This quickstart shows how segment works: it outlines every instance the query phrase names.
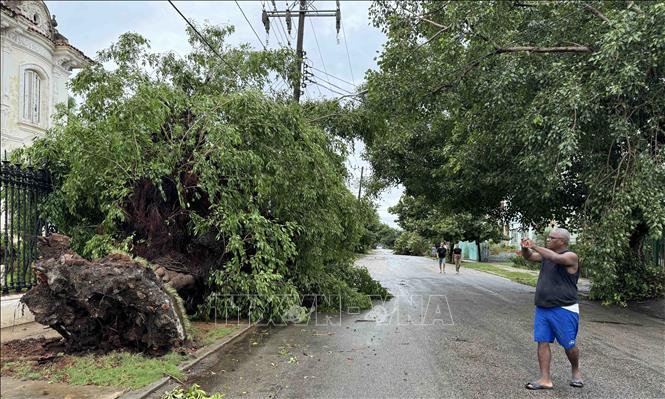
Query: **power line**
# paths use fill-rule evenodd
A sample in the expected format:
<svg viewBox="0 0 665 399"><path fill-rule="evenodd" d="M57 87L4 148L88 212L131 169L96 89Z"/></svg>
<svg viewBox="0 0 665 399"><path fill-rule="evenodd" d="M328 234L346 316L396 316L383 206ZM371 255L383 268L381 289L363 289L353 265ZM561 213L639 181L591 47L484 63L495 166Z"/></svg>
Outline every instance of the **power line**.
<svg viewBox="0 0 665 399"><path fill-rule="evenodd" d="M306 81L308 80L308 75L313 76L313 74L306 69L310 67L307 63L303 63L303 80ZM323 97L323 95L319 86L316 86L316 88L319 93L319 95Z"/></svg>
<svg viewBox="0 0 665 399"><path fill-rule="evenodd" d="M287 46L286 46L281 42L279 37L278 37L275 29L272 30L273 35L276 40L279 47L282 48L287 48Z"/></svg>
<svg viewBox="0 0 665 399"><path fill-rule="evenodd" d="M344 93L331 88L318 82L313 80L309 80L309 82L313 84L321 87L328 90L333 93L340 95L339 99L344 98L348 98L353 101L361 101L355 97L359 95L366 93L366 91L361 92L357 93Z"/></svg>
<svg viewBox="0 0 665 399"><path fill-rule="evenodd" d="M348 98L353 101L362 101L356 97L367 93L367 90L362 90L364 91L348 94L342 93L313 80L309 80L309 83L319 86L330 91L336 94L338 94L341 96L337 99Z"/></svg>
<svg viewBox="0 0 665 399"><path fill-rule="evenodd" d="M357 86L355 84L348 81L340 78L334 75L327 73L327 72L317 68L313 66L308 66L311 68L319 72L326 74L326 75L345 83L353 86Z"/></svg>
<svg viewBox="0 0 665 399"><path fill-rule="evenodd" d="M348 61L352 79L353 80L355 86L355 80L351 64L350 54L348 49L347 40L343 23L341 23L341 26L343 34L344 40L347 56Z"/></svg>
<svg viewBox="0 0 665 399"><path fill-rule="evenodd" d="M179 10L171 0L168 0L169 3L194 31L199 37L210 49L214 53L220 58L220 60L234 72L238 78L242 79L241 74L227 61L224 58L207 40L189 20L189 19L185 17L183 13ZM274 87L269 83L267 84L274 93L275 91Z"/></svg>
<svg viewBox="0 0 665 399"><path fill-rule="evenodd" d="M316 34L314 25L311 19L309 20L312 30L315 40L318 51L322 64L324 70L327 75L327 69L324 62L321 50L319 45L318 38Z"/></svg>
<svg viewBox="0 0 665 399"><path fill-rule="evenodd" d="M330 88L315 81L311 80L309 82L315 85L321 86L322 87L334 93L338 94L342 96L344 96L347 94L339 92Z"/></svg>
<svg viewBox="0 0 665 399"><path fill-rule="evenodd" d="M327 75L327 70L325 64L319 44L317 35L316 34L314 25L311 19L309 21L314 35L316 44L321 61L323 67L326 72L325 72ZM319 95L323 97L323 95L319 86L316 86L316 88L319 93Z"/></svg>
<svg viewBox="0 0 665 399"><path fill-rule="evenodd" d="M168 0L169 3L194 31L205 44L219 57L221 61L225 64L240 78L241 76L239 72L229 63L224 59L221 55L207 40L196 28L183 14L173 3L171 0Z"/></svg>
<svg viewBox="0 0 665 399"><path fill-rule="evenodd" d="M237 0L235 2L235 3L241 12L244 18L250 27L256 37L263 48L267 51L266 47L263 43L258 34L249 20L240 5Z"/></svg>
<svg viewBox="0 0 665 399"><path fill-rule="evenodd" d="M284 36L284 38L289 47L291 47L291 36L287 34L287 32L280 18L278 18L279 23ZM275 0L272 0L273 8L274 6L274 11L277 12L277 8Z"/></svg>
<svg viewBox="0 0 665 399"><path fill-rule="evenodd" d="M316 77L320 80L328 84L333 87L346 92L346 94L352 94L352 92L347 89L343 88L332 83L330 81L326 80L320 76L317 76L311 73L312 77Z"/></svg>

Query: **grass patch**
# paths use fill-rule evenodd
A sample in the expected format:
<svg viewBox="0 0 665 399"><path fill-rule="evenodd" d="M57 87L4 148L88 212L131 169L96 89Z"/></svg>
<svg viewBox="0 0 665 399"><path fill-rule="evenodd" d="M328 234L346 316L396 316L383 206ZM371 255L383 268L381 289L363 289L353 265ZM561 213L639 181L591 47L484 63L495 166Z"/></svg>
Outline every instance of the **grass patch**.
<svg viewBox="0 0 665 399"><path fill-rule="evenodd" d="M495 265L484 263L464 263L463 266L469 268L493 274L510 279L512 281L522 284L528 285L534 287L536 287L537 277L529 273L524 272L512 271L507 270Z"/></svg>
<svg viewBox="0 0 665 399"><path fill-rule="evenodd" d="M165 376L171 376L179 380L183 380L187 376L177 367L190 357L175 351L160 357L151 357L136 353L122 352L113 352L103 355L86 355L82 356L61 354L50 361L40 365L35 361L22 358L1 360L0 365L0 374L12 376L25 380L43 380L51 382L61 382L73 385L92 385L136 389L143 387ZM199 325L193 328L196 336L196 347L209 345L238 330L239 326L222 324L204 323L196 323Z"/></svg>
<svg viewBox="0 0 665 399"><path fill-rule="evenodd" d="M36 380L42 378L41 372L33 370L32 364L35 363L30 361L22 360L15 360L17 361L2 362L2 373L3 375L7 373L21 378L27 380Z"/></svg>
<svg viewBox="0 0 665 399"><path fill-rule="evenodd" d="M116 352L102 357L88 356L77 359L73 366L65 370L69 383L75 385L86 385L117 386L135 389L145 386L167 375L172 376L178 379L182 379L186 376L178 367L187 357L173 352L158 358L149 358L139 354L121 353Z"/></svg>
<svg viewBox="0 0 665 399"><path fill-rule="evenodd" d="M68 356L48 365L38 365L33 361L21 360L6 362L2 365L2 374L10 374L23 379L32 380L45 380L53 382L64 382L73 385L86 385L109 386L136 389L143 387L167 375L173 376L177 379L182 379L186 376L178 367L187 357L183 355L173 352L158 358L152 358L137 354L122 352L113 352L103 356L91 355L80 357Z"/></svg>
<svg viewBox="0 0 665 399"><path fill-rule="evenodd" d="M203 337L202 343L205 345L209 345L222 338L236 331L238 327L232 326L220 326L222 327L217 327L207 331Z"/></svg>
<svg viewBox="0 0 665 399"><path fill-rule="evenodd" d="M205 346L210 345L222 338L238 330L240 326L232 324L221 324L209 322L193 322L191 328L195 343L199 346Z"/></svg>

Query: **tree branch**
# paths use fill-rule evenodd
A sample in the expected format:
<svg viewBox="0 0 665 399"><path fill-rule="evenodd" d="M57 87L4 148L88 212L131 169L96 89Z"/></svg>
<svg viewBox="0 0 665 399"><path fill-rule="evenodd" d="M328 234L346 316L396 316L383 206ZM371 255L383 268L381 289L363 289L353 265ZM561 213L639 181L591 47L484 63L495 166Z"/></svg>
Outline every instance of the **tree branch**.
<svg viewBox="0 0 665 399"><path fill-rule="evenodd" d="M544 47L523 46L507 47L498 47L493 51L486 54L465 65L462 74L458 77L456 79L455 83L447 82L438 86L424 96L436 94L443 89L453 87L463 79L467 74L481 63L485 59L497 54L506 53L510 53L526 51L538 53L592 53L593 49L588 46L581 45L577 46Z"/></svg>
<svg viewBox="0 0 665 399"><path fill-rule="evenodd" d="M442 29L449 29L443 25L442 25L438 23L428 19L421 16L415 16L418 18L422 20L438 27Z"/></svg>
<svg viewBox="0 0 665 399"><path fill-rule="evenodd" d="M497 48L496 51L497 54L504 53L516 52L520 52L527 51L525 52L544 53L591 53L594 51L591 47L582 45L584 46L570 46L548 47L522 46L509 47Z"/></svg>
<svg viewBox="0 0 665 399"><path fill-rule="evenodd" d="M585 10L586 9L595 15L599 18L608 23L610 23L610 20L603 14L600 11L589 4L585 3L584 6Z"/></svg>
<svg viewBox="0 0 665 399"><path fill-rule="evenodd" d="M445 88L450 88L458 83L472 70L481 63L484 59L496 54L496 51L484 55L469 63L465 66L463 71L461 75L457 78L455 83L447 82L439 86L432 91L425 95L435 94Z"/></svg>
<svg viewBox="0 0 665 399"><path fill-rule="evenodd" d="M537 7L537 5L518 1L514 1L512 5L514 7Z"/></svg>
<svg viewBox="0 0 665 399"><path fill-rule="evenodd" d="M415 17L421 20L429 23L433 25L442 29L449 29L449 27L445 27L445 26L441 24L426 18L421 15L418 15L412 11L405 8L402 8L406 11L411 14ZM423 14L426 15L428 14Z"/></svg>
<svg viewBox="0 0 665 399"><path fill-rule="evenodd" d="M432 36L424 42L418 45L414 50L414 51L420 48L421 47L426 45L432 41L436 38L442 33L448 30L448 27L444 28L443 28L438 31Z"/></svg>
<svg viewBox="0 0 665 399"><path fill-rule="evenodd" d="M639 12L641 14L643 14L643 12L639 6L633 1L629 1L628 4L627 9L631 9L632 8Z"/></svg>

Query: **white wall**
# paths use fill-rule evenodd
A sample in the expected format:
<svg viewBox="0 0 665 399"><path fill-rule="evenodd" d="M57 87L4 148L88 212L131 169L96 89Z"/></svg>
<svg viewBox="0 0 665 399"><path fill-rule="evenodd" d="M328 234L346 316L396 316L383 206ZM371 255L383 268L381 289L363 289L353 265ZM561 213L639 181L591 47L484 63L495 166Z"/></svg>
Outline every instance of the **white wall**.
<svg viewBox="0 0 665 399"><path fill-rule="evenodd" d="M70 72L58 65L54 53L54 45L47 40L31 32L16 30L11 30L2 34L2 57L1 61L2 79L1 114L2 149L10 151L20 146L32 143L34 138L42 136L53 123L51 116L55 111L55 105L67 101L68 95L66 86ZM22 88L23 72L27 67L39 71L42 79L41 85L40 120L38 124L22 120Z"/></svg>

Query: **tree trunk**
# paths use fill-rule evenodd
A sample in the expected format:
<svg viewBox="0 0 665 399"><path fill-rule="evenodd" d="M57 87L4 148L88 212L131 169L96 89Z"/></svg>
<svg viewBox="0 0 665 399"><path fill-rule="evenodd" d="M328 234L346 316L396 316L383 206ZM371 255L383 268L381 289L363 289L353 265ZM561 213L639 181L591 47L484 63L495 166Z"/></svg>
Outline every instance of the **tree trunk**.
<svg viewBox="0 0 665 399"><path fill-rule="evenodd" d="M644 264L646 261L643 248L645 239L648 233L648 226L643 222L642 222L636 226L629 239L630 254L633 258L638 260L640 263Z"/></svg>

